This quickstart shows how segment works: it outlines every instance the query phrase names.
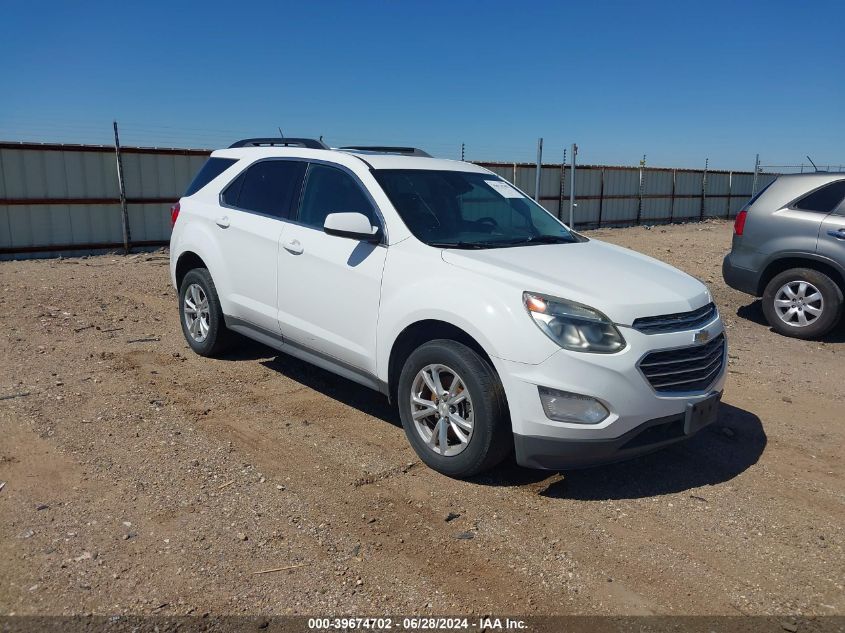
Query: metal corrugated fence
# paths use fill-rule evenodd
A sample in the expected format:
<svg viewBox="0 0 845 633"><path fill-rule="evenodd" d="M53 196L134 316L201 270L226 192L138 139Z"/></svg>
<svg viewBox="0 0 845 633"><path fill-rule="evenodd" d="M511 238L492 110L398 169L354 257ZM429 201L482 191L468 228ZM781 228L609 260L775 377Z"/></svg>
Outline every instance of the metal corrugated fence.
<svg viewBox="0 0 845 633"><path fill-rule="evenodd" d="M119 249L123 247L121 208L114 147L102 146L17 143L0 143L0 258L45 257L71 252ZM132 245L138 247L167 245L170 232L169 208L182 194L209 154L207 150L121 148L129 221Z"/></svg>
<svg viewBox="0 0 845 633"><path fill-rule="evenodd" d="M697 221L712 218L732 218L752 195L754 172L676 169L668 168L585 165L576 167L575 178L576 207L573 220L576 228ZM569 221L570 166L544 164L541 172L540 201L543 206L565 220ZM476 162L512 182L533 197L535 192L536 164L526 163ZM760 173L757 179L757 191L776 178L778 174Z"/></svg>
<svg viewBox="0 0 845 633"><path fill-rule="evenodd" d="M115 151L111 146L8 143L0 142L0 259L53 256L60 254L122 249L122 220ZM752 193L754 173L675 169L586 165L576 167L576 199L575 224L578 228L733 217ZM131 242L134 247L166 246L170 232L169 209L184 191L209 154L208 150L121 147ZM546 209L568 221L569 214L570 167L547 163L541 170L540 201ZM477 162L510 181L530 195L534 195L536 168L534 164ZM757 191L774 178L775 174L758 174Z"/></svg>

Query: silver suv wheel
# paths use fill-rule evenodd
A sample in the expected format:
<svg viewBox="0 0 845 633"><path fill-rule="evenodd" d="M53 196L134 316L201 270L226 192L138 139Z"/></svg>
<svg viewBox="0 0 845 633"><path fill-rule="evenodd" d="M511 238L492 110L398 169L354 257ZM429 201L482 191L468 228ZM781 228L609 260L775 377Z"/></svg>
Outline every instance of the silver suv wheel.
<svg viewBox="0 0 845 633"><path fill-rule="evenodd" d="M474 413L471 396L462 378L451 368L441 364L432 364L424 367L418 372L412 383L410 396L411 410L414 427L428 448L440 455L447 456L457 455L467 448L472 437L474 424Z"/></svg>
<svg viewBox="0 0 845 633"><path fill-rule="evenodd" d="M777 315L787 325L800 328L810 326L822 315L824 307L824 300L821 292L811 283L801 280L795 280L783 284L778 290L774 298L774 307Z"/></svg>
<svg viewBox="0 0 845 633"><path fill-rule="evenodd" d="M184 295L183 310L185 323L188 332L192 339L198 343L204 342L208 335L210 327L210 314L208 298L203 289L199 284L194 283L190 285Z"/></svg>

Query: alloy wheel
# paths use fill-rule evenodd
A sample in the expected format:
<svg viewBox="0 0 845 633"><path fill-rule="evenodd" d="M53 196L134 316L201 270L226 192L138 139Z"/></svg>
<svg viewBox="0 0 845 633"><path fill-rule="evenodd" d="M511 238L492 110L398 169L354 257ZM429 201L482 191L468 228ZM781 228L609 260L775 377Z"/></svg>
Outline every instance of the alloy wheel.
<svg viewBox="0 0 845 633"><path fill-rule="evenodd" d="M774 306L776 314L785 323L793 327L805 327L814 323L822 314L824 307L824 300L820 291L811 283L800 280L788 282L779 288L774 298Z"/></svg>
<svg viewBox="0 0 845 633"><path fill-rule="evenodd" d="M191 338L198 343L202 343L207 338L210 327L210 311L208 298L203 288L198 284L194 283L189 286L185 293L183 303L183 311L185 324Z"/></svg>
<svg viewBox="0 0 845 633"><path fill-rule="evenodd" d="M437 454L445 456L454 456L466 449L472 437L474 425L474 412L471 396L464 381L453 369L441 364L431 364L421 369L417 374L411 386L410 400L412 417L415 429L428 447Z"/></svg>

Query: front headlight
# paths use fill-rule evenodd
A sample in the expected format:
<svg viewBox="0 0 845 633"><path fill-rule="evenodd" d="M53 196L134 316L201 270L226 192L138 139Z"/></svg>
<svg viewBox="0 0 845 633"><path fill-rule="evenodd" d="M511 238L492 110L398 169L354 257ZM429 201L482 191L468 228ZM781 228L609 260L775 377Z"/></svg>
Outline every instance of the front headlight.
<svg viewBox="0 0 845 633"><path fill-rule="evenodd" d="M620 332L605 315L589 307L569 301L532 293L523 292L524 304L535 323L546 335L563 348L574 351L601 353L614 353L624 348L626 344Z"/></svg>

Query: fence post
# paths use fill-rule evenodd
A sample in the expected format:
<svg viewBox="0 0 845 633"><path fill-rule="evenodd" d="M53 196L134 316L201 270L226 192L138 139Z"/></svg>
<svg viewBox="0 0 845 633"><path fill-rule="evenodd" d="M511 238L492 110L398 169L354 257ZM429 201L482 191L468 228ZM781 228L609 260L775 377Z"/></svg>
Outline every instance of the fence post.
<svg viewBox="0 0 845 633"><path fill-rule="evenodd" d="M517 173L517 163L513 162L512 173L512 184L516 185Z"/></svg>
<svg viewBox="0 0 845 633"><path fill-rule="evenodd" d="M674 223L675 205L676 195L676 182L677 170L673 168L672 173L672 189L671 194L670 213L669 222L670 224Z"/></svg>
<svg viewBox="0 0 845 633"><path fill-rule="evenodd" d="M605 175L605 168L602 166L600 174L600 185L599 202L598 223L598 227L601 227L602 223L603 207L604 187Z"/></svg>
<svg viewBox="0 0 845 633"><path fill-rule="evenodd" d="M535 179L535 191L534 200L540 204L540 193L541 179L542 159L543 141L542 137L538 139L537 152L536 174Z"/></svg>
<svg viewBox="0 0 845 633"><path fill-rule="evenodd" d="M125 191L125 186L121 154L117 121L114 119L113 124L117 170L121 209L122 209L122 228L124 251L129 254L131 236L130 231L127 205Z"/></svg>
<svg viewBox="0 0 845 633"><path fill-rule="evenodd" d="M559 196L559 200L558 211L557 215L560 220L562 217L562 207L564 198L565 176L566 150L564 149L562 162L560 169Z"/></svg>
<svg viewBox="0 0 845 633"><path fill-rule="evenodd" d="M575 182L576 160L578 148L577 144L573 143L571 147L571 158L570 191L569 222L569 227L574 230L574 212L576 203L575 202Z"/></svg>
<svg viewBox="0 0 845 633"><path fill-rule="evenodd" d="M709 163L709 158L705 158L705 166L702 177L701 202L699 220L700 221L704 220L706 201L707 180Z"/></svg>
<svg viewBox="0 0 845 633"><path fill-rule="evenodd" d="M756 155L754 173L752 187L751 197L753 198L756 194L758 179L758 174L760 170L760 158L759 153Z"/></svg>
<svg viewBox="0 0 845 633"><path fill-rule="evenodd" d="M732 194L732 179L733 173L731 170L729 173L728 192L727 199L726 214L725 218L730 219L731 210Z"/></svg>
<svg viewBox="0 0 845 633"><path fill-rule="evenodd" d="M644 176L645 178L644 170L646 162L646 156L644 153L642 160L640 161L639 174L639 183L638 202L636 218L636 224L640 226L641 221L643 201L644 185Z"/></svg>

